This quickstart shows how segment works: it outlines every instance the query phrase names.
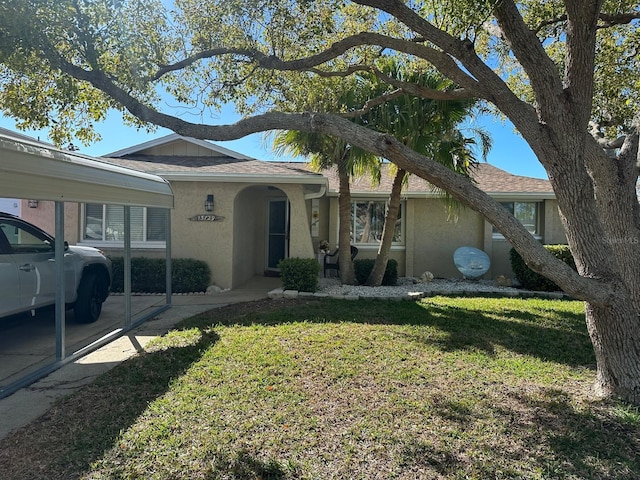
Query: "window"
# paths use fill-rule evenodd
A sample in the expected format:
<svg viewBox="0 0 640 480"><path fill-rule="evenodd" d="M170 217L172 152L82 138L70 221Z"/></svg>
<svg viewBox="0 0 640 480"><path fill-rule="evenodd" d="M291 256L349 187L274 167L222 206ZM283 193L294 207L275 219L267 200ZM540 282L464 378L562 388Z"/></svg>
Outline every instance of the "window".
<svg viewBox="0 0 640 480"><path fill-rule="evenodd" d="M519 220L530 233L534 235L538 235L540 231L539 224L539 202L500 202L504 207ZM493 232L497 232L495 228Z"/></svg>
<svg viewBox="0 0 640 480"><path fill-rule="evenodd" d="M382 238L385 217L388 206L387 201L363 200L359 200L352 203L351 216L352 221L351 232L351 241L356 244L379 244ZM403 244L402 213L403 209L401 204L395 228L393 244Z"/></svg>
<svg viewBox="0 0 640 480"><path fill-rule="evenodd" d="M53 253L53 239L22 223L11 219L0 220L0 240L3 235L6 240L8 249L5 253L21 254L26 253ZM2 246L3 242L0 241L0 254L5 252Z"/></svg>
<svg viewBox="0 0 640 480"><path fill-rule="evenodd" d="M83 240L89 241L124 243L124 206L93 204L86 204L84 211L84 231ZM166 213L164 208L130 207L131 229L131 242L165 242Z"/></svg>

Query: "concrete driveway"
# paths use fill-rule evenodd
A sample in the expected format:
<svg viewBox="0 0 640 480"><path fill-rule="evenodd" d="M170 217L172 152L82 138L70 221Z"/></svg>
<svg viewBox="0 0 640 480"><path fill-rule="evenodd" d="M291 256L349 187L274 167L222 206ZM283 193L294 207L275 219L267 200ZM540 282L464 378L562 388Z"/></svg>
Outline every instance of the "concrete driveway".
<svg viewBox="0 0 640 480"><path fill-rule="evenodd" d="M36 312L35 317L28 314L18 315L0 320L0 387L5 386L18 379L33 372L46 365L54 362L56 350L55 339L55 315L53 307ZM77 323L72 309L66 312L65 337L66 354L69 355L116 330L124 326L124 296L110 296L104 304L102 314L97 322L90 324ZM132 316L137 315L154 306L166 303L165 297L155 296L133 296L132 301Z"/></svg>

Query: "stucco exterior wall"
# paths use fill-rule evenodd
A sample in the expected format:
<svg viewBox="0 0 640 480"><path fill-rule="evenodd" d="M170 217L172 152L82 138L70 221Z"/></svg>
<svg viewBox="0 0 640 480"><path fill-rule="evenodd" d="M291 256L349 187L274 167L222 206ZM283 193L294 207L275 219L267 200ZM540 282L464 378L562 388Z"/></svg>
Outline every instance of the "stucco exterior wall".
<svg viewBox="0 0 640 480"><path fill-rule="evenodd" d="M389 256L398 262L398 272L400 276L419 276L426 271L430 271L437 277L451 278L461 276L453 262L453 253L459 246L471 246L484 249L484 221L478 214L469 209L460 208L458 222L448 219L445 205L441 199L409 198L404 204L404 233L405 241L403 246L393 246ZM332 196L329 207L329 217L334 220L329 224L329 238L332 250L336 247L338 235L338 199ZM376 258L377 246L368 246L356 245L359 249L358 258Z"/></svg>
<svg viewBox="0 0 640 480"><path fill-rule="evenodd" d="M266 215L265 197L267 193L266 187L247 187L236 195L234 202L233 223L233 255L236 259L232 264L233 273L231 286L235 286L259 273L263 274L265 251L264 246ZM284 194L280 191L280 196Z"/></svg>
<svg viewBox="0 0 640 480"><path fill-rule="evenodd" d="M21 211L21 218L39 227L52 235L55 235L55 202L51 201L39 201L37 208L28 208L28 200L22 200ZM64 204L65 219L64 226L65 240L71 245L77 244L80 238L79 223L79 215L80 205L72 202L68 202Z"/></svg>
<svg viewBox="0 0 640 480"><path fill-rule="evenodd" d="M231 279L231 265L225 260L231 258L233 232L230 217L232 213L232 199L235 192L227 192L223 189L218 189L214 192L212 185L204 182L174 182L172 186L174 194L175 207L171 214L171 254L173 258L193 258L207 262L211 270L213 283L222 286L230 286L218 283L219 279ZM204 202L207 195L215 192L215 203L213 215L226 217L222 220L213 222L196 222L189 219L195 215L207 213L204 209Z"/></svg>
<svg viewBox="0 0 640 480"><path fill-rule="evenodd" d="M244 283L254 276L264 274L266 262L267 201L271 198L288 198L290 205L290 224L289 257L310 258L314 256L309 227L310 218L302 185L289 184L260 186L243 183L172 182L176 207L172 213L172 257L187 257L201 259L210 265L212 272L212 283L224 288L234 288ZM195 222L188 219L194 215L204 213L203 203L208 194L214 194L214 216L224 216L223 220L211 222Z"/></svg>
<svg viewBox="0 0 640 480"><path fill-rule="evenodd" d="M462 246L470 246L484 250L484 221L480 215L468 208L460 207L457 220L449 219L446 207L443 201L439 199L409 199L407 204L413 204L411 237L407 239L412 263L411 276L419 276L426 271L431 271L436 277L453 278L462 276L453 263L453 255L456 249Z"/></svg>
<svg viewBox="0 0 640 480"><path fill-rule="evenodd" d="M318 199L318 218L316 219L318 223L318 234L312 237L313 246L314 252L318 253L319 249L319 243L324 240L330 241L333 244L330 232L330 220L331 216L330 211L330 198L325 196ZM311 200L307 200L307 208L309 211L309 226L314 220L311 216Z"/></svg>
<svg viewBox="0 0 640 480"><path fill-rule="evenodd" d="M290 238L289 257L294 258L315 258L314 249L310 232L310 219L309 202L304 199L304 191L302 185L288 184L279 186L287 195L290 202Z"/></svg>

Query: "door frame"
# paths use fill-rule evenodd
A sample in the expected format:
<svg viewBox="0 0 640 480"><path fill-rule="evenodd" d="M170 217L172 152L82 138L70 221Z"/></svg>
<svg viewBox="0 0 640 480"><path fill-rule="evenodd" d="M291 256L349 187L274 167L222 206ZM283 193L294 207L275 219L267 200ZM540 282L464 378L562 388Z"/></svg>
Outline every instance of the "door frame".
<svg viewBox="0 0 640 480"><path fill-rule="evenodd" d="M267 198L266 211L265 250L265 272L279 272L281 269L269 265L271 232L271 220L270 213L272 204L283 202L285 209L284 213L285 219L284 232L279 234L284 236L284 247L283 258L288 258L289 254L290 224L290 203L287 196L285 196Z"/></svg>

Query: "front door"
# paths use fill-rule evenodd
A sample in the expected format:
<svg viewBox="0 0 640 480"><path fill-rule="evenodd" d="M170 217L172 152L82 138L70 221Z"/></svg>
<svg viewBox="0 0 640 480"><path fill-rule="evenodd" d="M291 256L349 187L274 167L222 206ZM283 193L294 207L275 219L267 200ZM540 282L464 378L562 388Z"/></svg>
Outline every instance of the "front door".
<svg viewBox="0 0 640 480"><path fill-rule="evenodd" d="M267 230L268 234L267 243L267 257L266 262L268 271L278 271L278 263L283 259L288 257L289 239L289 204L287 198L283 199L270 199L268 202L268 225Z"/></svg>

